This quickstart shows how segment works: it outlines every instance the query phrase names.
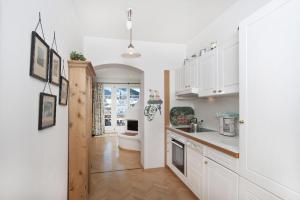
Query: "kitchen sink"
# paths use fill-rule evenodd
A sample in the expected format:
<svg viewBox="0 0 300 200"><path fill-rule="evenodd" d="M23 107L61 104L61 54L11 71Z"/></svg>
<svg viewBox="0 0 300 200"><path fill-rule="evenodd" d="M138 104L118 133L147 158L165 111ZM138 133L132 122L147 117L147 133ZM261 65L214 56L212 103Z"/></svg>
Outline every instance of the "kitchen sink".
<svg viewBox="0 0 300 200"><path fill-rule="evenodd" d="M195 131L194 131L190 128L176 128L176 129L186 132L191 133L195 133ZM199 132L197 133L202 132L214 132L216 131L204 128L198 128L196 132Z"/></svg>

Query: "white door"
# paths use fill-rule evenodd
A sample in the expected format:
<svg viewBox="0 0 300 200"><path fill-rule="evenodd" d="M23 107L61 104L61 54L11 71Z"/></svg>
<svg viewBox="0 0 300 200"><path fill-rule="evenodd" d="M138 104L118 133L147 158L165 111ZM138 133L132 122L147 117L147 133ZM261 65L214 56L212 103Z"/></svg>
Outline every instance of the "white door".
<svg viewBox="0 0 300 200"><path fill-rule="evenodd" d="M239 179L239 200L280 200L279 198L263 189L241 177Z"/></svg>
<svg viewBox="0 0 300 200"><path fill-rule="evenodd" d="M204 176L203 167L203 160L204 158L197 150L193 149L188 146L187 149L187 176L188 184L192 191L196 194L198 198L202 199L203 191Z"/></svg>
<svg viewBox="0 0 300 200"><path fill-rule="evenodd" d="M139 100L140 89L140 85L136 84L104 84L104 107L105 129L105 133L118 133L126 131L127 126L126 119L127 121L126 115L128 110L136 104Z"/></svg>
<svg viewBox="0 0 300 200"><path fill-rule="evenodd" d="M199 92L199 96L206 96L215 95L217 92L217 68L218 64L217 59L218 55L217 52L217 48L213 50L212 50L201 56L198 60L199 67L200 73L200 77L202 84L201 90Z"/></svg>
<svg viewBox="0 0 300 200"><path fill-rule="evenodd" d="M204 200L238 200L238 175L226 168L220 165L213 161L206 158L204 158L204 164L205 162L204 169L205 178L204 187L205 187L204 194Z"/></svg>
<svg viewBox="0 0 300 200"><path fill-rule="evenodd" d="M243 22L240 26L240 115L241 122L240 129L240 172L242 176L271 192L284 199L295 200L300 200L300 128L299 124L300 104L300 27L300 0L278 0L272 2L258 11Z"/></svg>
<svg viewBox="0 0 300 200"><path fill-rule="evenodd" d="M219 52L220 56L219 55L218 74L219 86L217 92L219 94L227 94L238 93L239 91L239 46L238 41L232 40L234 41L229 41L224 44L219 48Z"/></svg>

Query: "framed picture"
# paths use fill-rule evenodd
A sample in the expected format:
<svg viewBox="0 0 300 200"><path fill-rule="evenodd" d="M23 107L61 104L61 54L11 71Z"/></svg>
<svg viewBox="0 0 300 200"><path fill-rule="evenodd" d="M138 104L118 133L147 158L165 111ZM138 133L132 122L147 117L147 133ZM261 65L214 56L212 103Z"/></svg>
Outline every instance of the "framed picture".
<svg viewBox="0 0 300 200"><path fill-rule="evenodd" d="M51 49L50 52L50 76L49 74L50 83L54 84L58 86L59 86L60 82L61 70L61 58L55 50Z"/></svg>
<svg viewBox="0 0 300 200"><path fill-rule="evenodd" d="M47 43L34 31L32 33L31 44L31 48L30 67L30 74L31 76L43 81L48 81L49 52L49 47Z"/></svg>
<svg viewBox="0 0 300 200"><path fill-rule="evenodd" d="M67 105L68 96L69 82L65 77L61 76L60 82L59 97L59 104L62 105Z"/></svg>
<svg viewBox="0 0 300 200"><path fill-rule="evenodd" d="M55 125L56 121L56 99L57 99L55 95L53 95L45 93L40 93L39 106L39 117L38 130L42 130L43 129L48 128Z"/></svg>

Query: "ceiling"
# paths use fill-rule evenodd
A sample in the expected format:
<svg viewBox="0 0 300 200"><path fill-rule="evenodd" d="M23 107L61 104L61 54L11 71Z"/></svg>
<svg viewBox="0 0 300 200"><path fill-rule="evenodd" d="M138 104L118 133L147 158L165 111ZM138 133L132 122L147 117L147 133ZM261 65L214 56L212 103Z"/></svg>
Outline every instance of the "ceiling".
<svg viewBox="0 0 300 200"><path fill-rule="evenodd" d="M207 25L216 18L227 8L238 0L74 0L77 11L81 22L84 35L109 38L122 39L128 39L128 32L125 25L127 8L133 8L133 36L134 40L174 43L186 43L194 37Z"/></svg>

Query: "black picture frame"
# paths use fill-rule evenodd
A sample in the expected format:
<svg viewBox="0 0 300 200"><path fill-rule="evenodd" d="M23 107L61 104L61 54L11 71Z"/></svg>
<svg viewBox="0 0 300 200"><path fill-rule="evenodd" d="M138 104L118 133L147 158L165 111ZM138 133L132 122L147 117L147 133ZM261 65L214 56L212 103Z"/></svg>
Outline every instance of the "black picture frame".
<svg viewBox="0 0 300 200"><path fill-rule="evenodd" d="M62 105L66 106L68 101L69 87L69 82L65 77L61 76L60 80L59 95L59 104ZM64 86L64 82L67 85L66 88ZM67 91L63 91L64 89L68 90Z"/></svg>
<svg viewBox="0 0 300 200"><path fill-rule="evenodd" d="M48 82L49 62L49 45L41 38L37 32L33 31L32 30L31 39L31 44L30 63L30 76L31 76L42 81ZM36 55L36 48L37 50L37 54L39 55Z"/></svg>
<svg viewBox="0 0 300 200"><path fill-rule="evenodd" d="M50 63L49 78L49 82L53 84L58 86L60 85L61 69L61 60L62 60L60 55L53 49L51 49L50 52ZM54 65L53 61L55 57L57 57L59 61L59 64L58 69L54 70ZM55 76L55 72L59 73L56 76L55 78L54 74Z"/></svg>
<svg viewBox="0 0 300 200"><path fill-rule="evenodd" d="M42 130L50 127L55 126L56 122L56 111L57 97L54 95L42 92L41 91L39 98L39 113L38 126L38 130ZM44 115L51 115L51 109L52 111L52 119L49 121L51 122L45 122L47 116ZM45 108L47 108L47 111L45 111ZM47 104L47 105L45 104L46 102ZM50 101L50 105L49 103ZM51 118L51 116L49 117Z"/></svg>

